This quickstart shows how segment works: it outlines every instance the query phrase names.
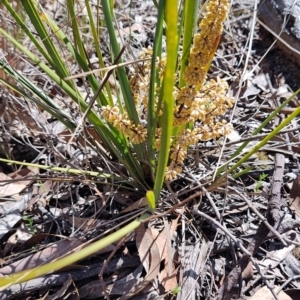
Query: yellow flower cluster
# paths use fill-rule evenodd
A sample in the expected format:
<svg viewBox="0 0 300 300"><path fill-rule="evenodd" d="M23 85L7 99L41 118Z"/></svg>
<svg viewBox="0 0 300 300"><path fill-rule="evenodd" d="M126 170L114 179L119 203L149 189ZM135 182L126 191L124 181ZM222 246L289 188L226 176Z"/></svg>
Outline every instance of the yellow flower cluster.
<svg viewBox="0 0 300 300"><path fill-rule="evenodd" d="M193 88L185 87L178 91L173 92L176 100L176 108L174 114L174 126L191 123L195 124L193 129L186 129L178 136L173 139L170 154L170 164L167 168L166 173L166 180L170 181L176 178L182 171L183 163L187 155L188 146L195 144L199 141L205 141L218 138L231 132L232 129L231 124L227 124L225 120L219 122L218 117L224 114L228 108L232 107L235 99L225 96L229 86L225 80L219 79L217 81L213 80L208 81L197 93ZM141 124L135 126L126 113L121 113L117 106L106 106L102 108L102 114L105 119L112 124L134 144L138 144L144 142L147 137L147 129ZM154 148L160 150L161 128L157 127L155 132L156 138ZM145 105L140 103L144 100L140 99L136 106L142 105L143 109L140 113L141 120L146 120L146 109ZM139 92L145 94L144 88Z"/></svg>
<svg viewBox="0 0 300 300"><path fill-rule="evenodd" d="M193 41L193 46L190 51L189 64L185 71L184 75L184 79L188 85L193 85L201 87L206 80L207 68L211 61L215 51L221 34L223 30L223 23L226 18L229 5L228 0L210 0L207 6L207 12L202 20L199 25L200 29L200 33L195 35Z"/></svg>
<svg viewBox="0 0 300 300"><path fill-rule="evenodd" d="M182 125L191 123L195 124L193 130L186 129L176 138L174 140L170 156L171 162L166 173L166 180L172 180L176 178L183 166L183 162L187 155L187 150L189 146L195 144L199 141L205 141L218 138L231 132L232 126L224 120L220 121L218 118L225 113L227 109L232 107L234 102L234 98L230 98L226 96L228 85L226 81L218 79L217 81L213 80L208 81L200 90L197 94L194 89L185 87L179 91L174 93L177 104L175 113L174 114L174 126Z"/></svg>
<svg viewBox="0 0 300 300"><path fill-rule="evenodd" d="M196 34L193 39L193 45L190 50L189 63L184 73L184 79L187 85L174 93L174 97L176 101L176 105L174 115L174 126L182 126L193 123L194 127L193 130L184 130L174 141L170 156L171 162L166 171L166 180L174 180L182 170L183 162L186 157L189 145L195 144L199 141L203 141L217 138L221 136L230 133L232 129L231 124L218 120L219 116L223 115L228 108L233 106L234 99L226 96L228 86L226 80L210 80L203 86L209 66L217 47L220 36L223 30L223 24L227 15L229 5L228 0L209 0L206 14L199 25L200 29L200 33Z"/></svg>
<svg viewBox="0 0 300 300"><path fill-rule="evenodd" d="M174 93L176 104L174 116L174 125L177 126L185 124L192 122L199 121L210 126L215 123L215 116L223 115L229 107L232 107L234 102L234 98L229 98L225 95L228 89L228 85L225 80L219 79L216 81L212 79L205 84L198 93L193 87L185 87L178 91Z"/></svg>
<svg viewBox="0 0 300 300"><path fill-rule="evenodd" d="M130 79L130 85L137 112L138 112L140 119L140 124L136 125L131 121L126 113L121 113L118 106L106 106L102 108L102 115L108 122L113 124L119 131L127 137L132 144L139 144L145 141L147 137L147 131L146 126L142 125L146 122L147 118L147 105L151 71L150 69L151 65L148 59L133 72L133 75ZM152 50L149 46L140 56L141 59L147 59L151 58L152 54ZM164 65L164 60L158 60L157 65ZM160 137L160 132L158 129L157 133ZM158 136L157 137L158 143L160 143ZM162 67L160 66L159 70L161 71ZM162 113L160 111L160 116Z"/></svg>
<svg viewBox="0 0 300 300"><path fill-rule="evenodd" d="M147 129L141 124L136 125L131 121L126 113L121 114L118 107L116 106L111 107L109 106L105 106L102 110L102 115L107 121L111 123L118 129L120 133L124 134L133 144L139 144L145 141L147 136Z"/></svg>
<svg viewBox="0 0 300 300"><path fill-rule="evenodd" d="M144 115L145 118L148 118L144 112L146 112L148 104L149 87L150 83L151 69L151 64L149 59L151 59L153 50L149 47L143 51L140 56L140 59L145 59L145 62L137 67L130 79L130 85L133 96L136 106L137 111ZM158 75L161 80L164 72L165 64L165 58L158 59L157 57L156 66L158 71ZM163 111L160 111L159 115L162 115ZM156 104L158 99L156 97ZM158 88L156 92L159 92Z"/></svg>
<svg viewBox="0 0 300 300"><path fill-rule="evenodd" d="M234 99L226 96L228 85L226 81L221 79L207 81L203 86L206 79L207 67L210 63L223 28L223 23L227 14L228 4L228 0L210 0L207 8L207 12L200 24L201 33L194 35L193 45L190 53L189 64L184 75L186 83L185 87L175 89L173 94L175 99L174 114L174 127L180 127L179 135L172 138L170 153L170 163L166 170L165 179L169 181L174 180L182 172L184 160L186 159L189 146L196 144L200 141L206 141L211 139L215 139L223 135L230 133L232 129L231 125L220 119L227 109L233 106ZM147 130L145 125L147 118L147 107L151 70L151 65L149 60L145 60L134 72L130 80L131 89L140 120L140 124L136 125L131 121L126 113L122 113L117 106L107 106L102 108L102 114L106 121L112 124L133 144L138 144L144 142L147 138ZM155 150L159 151L161 142L161 128L158 126L155 130L155 143L153 146ZM160 80L162 79L165 66L165 59L157 59L157 71ZM141 58L151 58L152 54L152 49L148 47L141 56ZM185 128L187 124L193 124L193 128L189 129ZM159 95L159 87L156 87L156 94ZM157 115L163 114L161 110Z"/></svg>
<svg viewBox="0 0 300 300"><path fill-rule="evenodd" d="M150 64L148 61L144 61L146 62L141 66L139 65L137 69L134 71L133 75L130 79L130 83L131 89L135 102L136 106L140 107L139 106L143 105L147 107L148 92L150 80ZM151 58L152 54L152 50L153 49L149 48L144 50L144 52L140 55L140 59L147 59Z"/></svg>

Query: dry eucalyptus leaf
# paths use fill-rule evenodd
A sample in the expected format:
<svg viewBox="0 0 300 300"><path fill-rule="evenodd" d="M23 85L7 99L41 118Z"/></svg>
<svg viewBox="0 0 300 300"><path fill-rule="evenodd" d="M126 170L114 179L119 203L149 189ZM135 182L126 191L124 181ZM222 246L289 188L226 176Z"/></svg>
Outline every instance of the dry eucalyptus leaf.
<svg viewBox="0 0 300 300"><path fill-rule="evenodd" d="M70 238L56 242L44 249L12 263L4 267L0 268L0 274L4 275L8 275L14 273L38 266L47 262L52 261L55 259L71 253L79 250L83 243L77 239L73 237L74 238Z"/></svg>
<svg viewBox="0 0 300 300"><path fill-rule="evenodd" d="M25 187L26 189L27 184L25 184L21 181L13 181L13 179L3 173L0 173L0 197L8 197L10 196L19 194Z"/></svg>
<svg viewBox="0 0 300 300"><path fill-rule="evenodd" d="M294 180L292 188L290 192L290 197L293 198L300 197L300 175Z"/></svg>
<svg viewBox="0 0 300 300"><path fill-rule="evenodd" d="M257 291L251 298L251 300L273 300L274 298L273 294L271 292L268 287L265 286ZM279 300L292 300L292 298L282 291L277 295L277 296ZM274 290L275 294L278 291L279 287L275 287Z"/></svg>
<svg viewBox="0 0 300 300"><path fill-rule="evenodd" d="M18 214L9 214L0 219L0 238L2 238L11 228L15 226L15 225L21 218L22 217Z"/></svg>

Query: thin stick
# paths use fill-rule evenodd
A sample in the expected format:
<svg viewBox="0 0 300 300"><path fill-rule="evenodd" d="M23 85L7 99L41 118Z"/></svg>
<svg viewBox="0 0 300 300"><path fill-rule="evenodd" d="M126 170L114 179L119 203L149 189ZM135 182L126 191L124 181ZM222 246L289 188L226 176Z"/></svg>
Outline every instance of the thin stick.
<svg viewBox="0 0 300 300"><path fill-rule="evenodd" d="M71 144L78 131L80 127L83 127L85 119L87 115L91 109L95 101L99 95L101 91L104 87L108 80L111 74L113 73L114 69L110 69L105 75L102 82L100 86L94 95L89 104L87 108L82 117L81 121L76 128L68 143L69 144ZM121 57L125 49L125 46L123 46L123 47L118 55L114 61L113 65L114 64L115 65Z"/></svg>

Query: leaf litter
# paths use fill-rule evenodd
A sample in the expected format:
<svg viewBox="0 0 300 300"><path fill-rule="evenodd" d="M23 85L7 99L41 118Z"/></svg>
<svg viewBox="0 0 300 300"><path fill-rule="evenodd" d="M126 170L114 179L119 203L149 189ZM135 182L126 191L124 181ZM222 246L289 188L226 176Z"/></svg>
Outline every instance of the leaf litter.
<svg viewBox="0 0 300 300"><path fill-rule="evenodd" d="M285 55L279 47L268 49L274 37L256 23L254 30L252 52L247 56L249 37L253 20L253 1L233 1L229 19L226 28L209 76L225 78L230 82L231 92L238 100L232 118L236 136L221 151L220 144L210 141L190 150L186 163L184 176L173 182L162 193L163 200L159 208L163 212L174 208L169 214L153 219L139 228L134 236L128 237L122 245L114 245L92 257L58 273L48 275L24 284L16 285L0 293L0 299L26 298L21 293L27 293L33 300L43 296L47 299L105 299L108 295L113 299L250 299L298 299L295 295L299 287L299 226L299 194L298 177L291 188L292 179L284 174L299 174L299 122L298 117L264 148L263 159L257 156L250 159L248 163L253 169L238 179L230 178L215 188L207 186L207 193L203 192L202 187L212 179L212 172L220 162L224 163L231 156L237 143L248 140L254 145L279 122L299 105L299 98L295 96L279 117L267 125L258 137L252 139L251 134L271 112L296 90L300 87L299 67ZM1 217L0 224L2 276L50 261L83 247L86 242L101 237L123 221L134 216L135 212L146 204L142 194L135 191L126 194L126 188L110 186L103 181L85 176L71 176L48 171L42 172L26 167L19 169L1 164L0 175ZM122 167L101 157L92 149L82 149L82 140L69 143L71 134L44 111L6 91L2 91L0 107L1 123L0 149L1 157L10 157L17 160L75 167L83 169L103 170L111 172ZM130 45L130 53L137 58L141 47L151 44L155 22L155 10L152 1L123 1L118 18L120 29L119 39ZM59 103L71 113L75 109L54 84L44 80L43 76L31 76ZM57 1L46 3L49 10L61 14L62 8ZM106 266L103 276L105 291L98 277L105 260ZM277 178L273 176L279 163L283 173ZM31 74L32 66L25 64L23 71ZM184 209L176 206L190 197ZM273 226L273 231L264 224L266 217ZM258 184L263 173L268 175L262 184ZM82 92L89 94L79 79L77 84L82 86ZM93 128L88 128L87 135L93 137ZM104 37L103 48L107 47L109 41ZM93 49L88 49L90 57L94 56ZM225 285L232 286L232 290L224 289ZM284 290L276 296L279 287ZM239 85L243 74L243 86ZM229 275L238 280L232 282ZM260 61L265 52L267 57Z"/></svg>

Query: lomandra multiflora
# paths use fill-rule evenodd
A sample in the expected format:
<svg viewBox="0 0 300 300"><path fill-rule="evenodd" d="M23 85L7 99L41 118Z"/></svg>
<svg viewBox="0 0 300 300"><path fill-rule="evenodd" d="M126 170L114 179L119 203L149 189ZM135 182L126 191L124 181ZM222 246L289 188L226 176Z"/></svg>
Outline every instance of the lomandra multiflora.
<svg viewBox="0 0 300 300"><path fill-rule="evenodd" d="M174 99L175 103L174 116L174 131L176 134L172 139L170 154L170 163L166 170L165 179L170 181L176 178L182 171L184 161L187 156L188 147L199 142L217 138L227 134L231 131L231 124L227 124L221 117L225 113L227 109L233 106L234 99L226 96L228 85L226 81L221 79L206 81L206 75L216 50L221 35L223 30L223 22L226 20L229 4L227 0L211 0L206 7L206 13L199 25L200 32L193 36L193 44L190 49L189 62L184 71L183 77L186 85L179 87L174 87ZM130 81L132 92L141 123L137 125L129 119L125 107L111 106L103 107L102 114L106 121L112 124L123 134L127 137L129 142L133 144L140 144L145 142L147 138L147 106L150 78L150 65L149 60L145 60L142 72L133 73ZM159 82L163 83L165 60L157 58L157 74ZM156 138L153 148L159 151L160 145L161 131L159 125L157 121ZM151 58L152 52L150 48L143 51L142 58ZM163 107L156 107L156 115L161 117ZM156 90L157 99L156 104L158 104L158 99L160 91L158 86ZM175 74L178 83L179 74Z"/></svg>

